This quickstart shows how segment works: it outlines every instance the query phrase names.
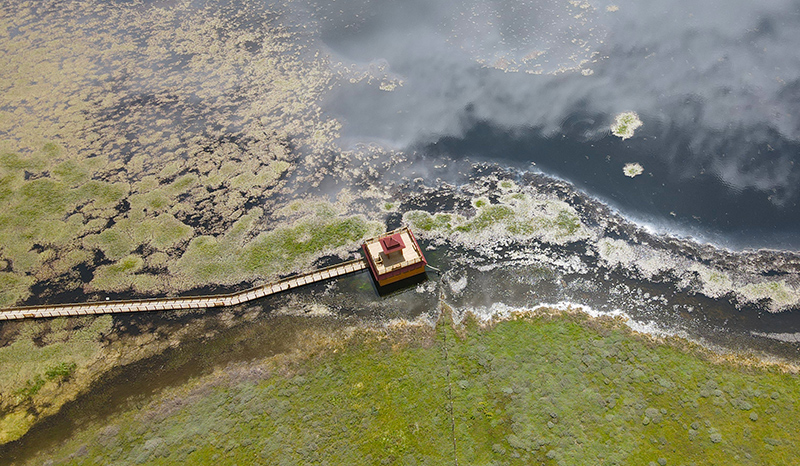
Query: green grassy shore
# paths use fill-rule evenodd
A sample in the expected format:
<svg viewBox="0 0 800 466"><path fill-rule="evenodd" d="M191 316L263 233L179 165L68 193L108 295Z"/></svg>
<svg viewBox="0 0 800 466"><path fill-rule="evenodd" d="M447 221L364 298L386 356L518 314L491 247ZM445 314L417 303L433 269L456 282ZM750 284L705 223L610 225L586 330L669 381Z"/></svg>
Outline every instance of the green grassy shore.
<svg viewBox="0 0 800 466"><path fill-rule="evenodd" d="M31 465L50 460L55 464L434 464L486 464L643 465L792 464L800 452L795 435L800 429L796 400L800 391L797 374L779 366L723 358L680 339L657 339L633 333L618 320L598 320L575 314L523 315L485 327L473 322L455 326L446 312L435 327L408 325L377 329L361 328L297 336L296 348L272 357L227 366L155 396L143 409L132 409L104 422L89 421L67 441L29 460Z"/></svg>

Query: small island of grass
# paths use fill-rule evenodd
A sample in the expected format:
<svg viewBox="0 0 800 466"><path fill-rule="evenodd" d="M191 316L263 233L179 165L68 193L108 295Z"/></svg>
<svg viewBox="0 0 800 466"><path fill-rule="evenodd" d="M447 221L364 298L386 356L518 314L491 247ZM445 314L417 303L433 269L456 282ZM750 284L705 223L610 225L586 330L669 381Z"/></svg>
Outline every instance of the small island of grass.
<svg viewBox="0 0 800 466"><path fill-rule="evenodd" d="M643 172L643 166L638 163L626 163L623 168L623 173L627 176L632 178L642 174Z"/></svg>
<svg viewBox="0 0 800 466"><path fill-rule="evenodd" d="M643 124L635 112L624 112L616 116L614 124L611 127L612 133L616 136L620 137L624 140L633 136L635 130Z"/></svg>

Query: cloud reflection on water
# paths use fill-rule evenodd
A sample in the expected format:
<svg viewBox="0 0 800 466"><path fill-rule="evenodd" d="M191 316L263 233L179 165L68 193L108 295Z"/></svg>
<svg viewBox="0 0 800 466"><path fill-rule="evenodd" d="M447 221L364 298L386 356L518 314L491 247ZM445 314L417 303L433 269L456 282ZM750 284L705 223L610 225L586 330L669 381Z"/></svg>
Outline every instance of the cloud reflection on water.
<svg viewBox="0 0 800 466"><path fill-rule="evenodd" d="M344 136L379 140L404 147L465 135L476 122L485 122L510 132L553 134L565 132L565 122L580 116L594 123L582 132L589 139L606 137L614 115L623 111L637 111L645 124L636 135L649 141L639 147L665 164L664 182L671 183L707 173L729 187L734 197L747 189L767 198L777 207L796 209L800 172L797 162L800 144L800 58L795 49L800 40L800 4L796 1L744 2L697 2L681 0L655 3L627 2L416 2L412 4L361 1L339 2L318 9L322 38L335 61L364 64L377 60L385 61L387 71L403 79L403 85L388 93L362 85L340 88L328 107L345 121ZM509 74L500 67L520 70Z"/></svg>

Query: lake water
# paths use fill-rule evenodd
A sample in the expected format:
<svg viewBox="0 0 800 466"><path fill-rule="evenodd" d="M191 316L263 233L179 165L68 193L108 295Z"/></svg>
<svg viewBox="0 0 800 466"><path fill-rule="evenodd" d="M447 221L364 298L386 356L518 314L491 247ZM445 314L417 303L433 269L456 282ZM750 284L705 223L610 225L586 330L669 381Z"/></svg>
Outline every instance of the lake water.
<svg viewBox="0 0 800 466"><path fill-rule="evenodd" d="M323 48L351 79L334 88L323 108L343 123L341 145L348 147L370 142L411 154L408 165L384 175L388 180L422 178L425 184L464 183L478 161L524 172L540 173L564 180L649 231L733 250L766 248L797 251L800 247L800 66L794 44L800 43L800 6L795 2L690 2L512 2L467 0L459 2L417 2L398 4L365 1L321 2L313 11ZM521 265L512 265L504 272L488 273L469 282L478 289L460 302L489 309L492 304L573 301L610 312L621 309L635 320L728 348L770 347L767 352L791 358L797 356L796 344L778 348L752 338L752 332L791 334L800 330L796 311L772 314L656 284L626 282L630 293L665 298L658 304L635 298L624 304L610 295L623 279L583 275L599 287L578 293L565 276L521 285L517 293L511 284L530 273ZM610 132L615 116L624 112L635 112L644 124L625 140ZM642 165L643 174L627 177L622 168L629 163ZM378 76L391 86L375 86L358 73ZM775 270L772 274L795 273L797 269Z"/></svg>
<svg viewBox="0 0 800 466"><path fill-rule="evenodd" d="M343 134L354 141L371 140L436 156L443 155L536 170L562 178L658 231L686 235L734 248L757 247L797 249L800 245L800 114L795 110L800 96L800 61L793 46L800 40L800 9L795 2L674 2L646 4L639 2L421 2L399 5L354 1L321 8L317 14L324 43L336 61L365 69L380 69L403 84L388 93L359 84L341 87L327 108L344 122ZM625 142L608 131L617 112L635 111L644 124ZM640 163L645 173L633 179L623 176L622 167L627 163Z"/></svg>

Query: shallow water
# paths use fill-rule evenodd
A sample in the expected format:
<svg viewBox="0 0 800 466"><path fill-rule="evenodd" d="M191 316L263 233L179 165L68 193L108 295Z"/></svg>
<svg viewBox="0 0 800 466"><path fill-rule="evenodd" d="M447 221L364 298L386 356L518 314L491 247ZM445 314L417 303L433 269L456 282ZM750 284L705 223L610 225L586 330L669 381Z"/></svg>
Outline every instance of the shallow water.
<svg viewBox="0 0 800 466"><path fill-rule="evenodd" d="M617 209L636 222L649 225L658 231L681 236L693 236L700 240L736 249L761 247L796 250L800 247L800 205L794 198L779 205L770 200L771 193L749 188L743 189L733 186L713 172L687 173L686 169L679 171L656 154L684 150L686 159L691 160L694 156L688 148L680 148L681 142L670 135L656 140L644 133L641 140L623 141L611 134L595 140L582 138L578 128L571 128L572 132L546 136L536 129L521 131L506 131L484 122L478 122L461 137L444 137L419 149L427 153L484 162L491 161L520 169L538 171L564 179ZM622 169L624 163L635 161L643 165L645 172L633 179L624 176ZM792 145L785 150L789 154L799 153L800 146Z"/></svg>
<svg viewBox="0 0 800 466"><path fill-rule="evenodd" d="M211 339L201 339L188 342L155 357L113 370L102 380L94 384L91 390L63 407L58 414L47 419L40 423L19 441L0 446L0 455L8 460L18 460L28 457L38 451L54 447L90 422L113 423L114 414L126 409L145 406L153 395L181 385L196 377L209 374L225 364L265 357L281 353L292 347L298 331L310 325L299 318L285 317L271 317L226 329L208 328L219 332ZM314 325L333 326L341 324L315 319Z"/></svg>

